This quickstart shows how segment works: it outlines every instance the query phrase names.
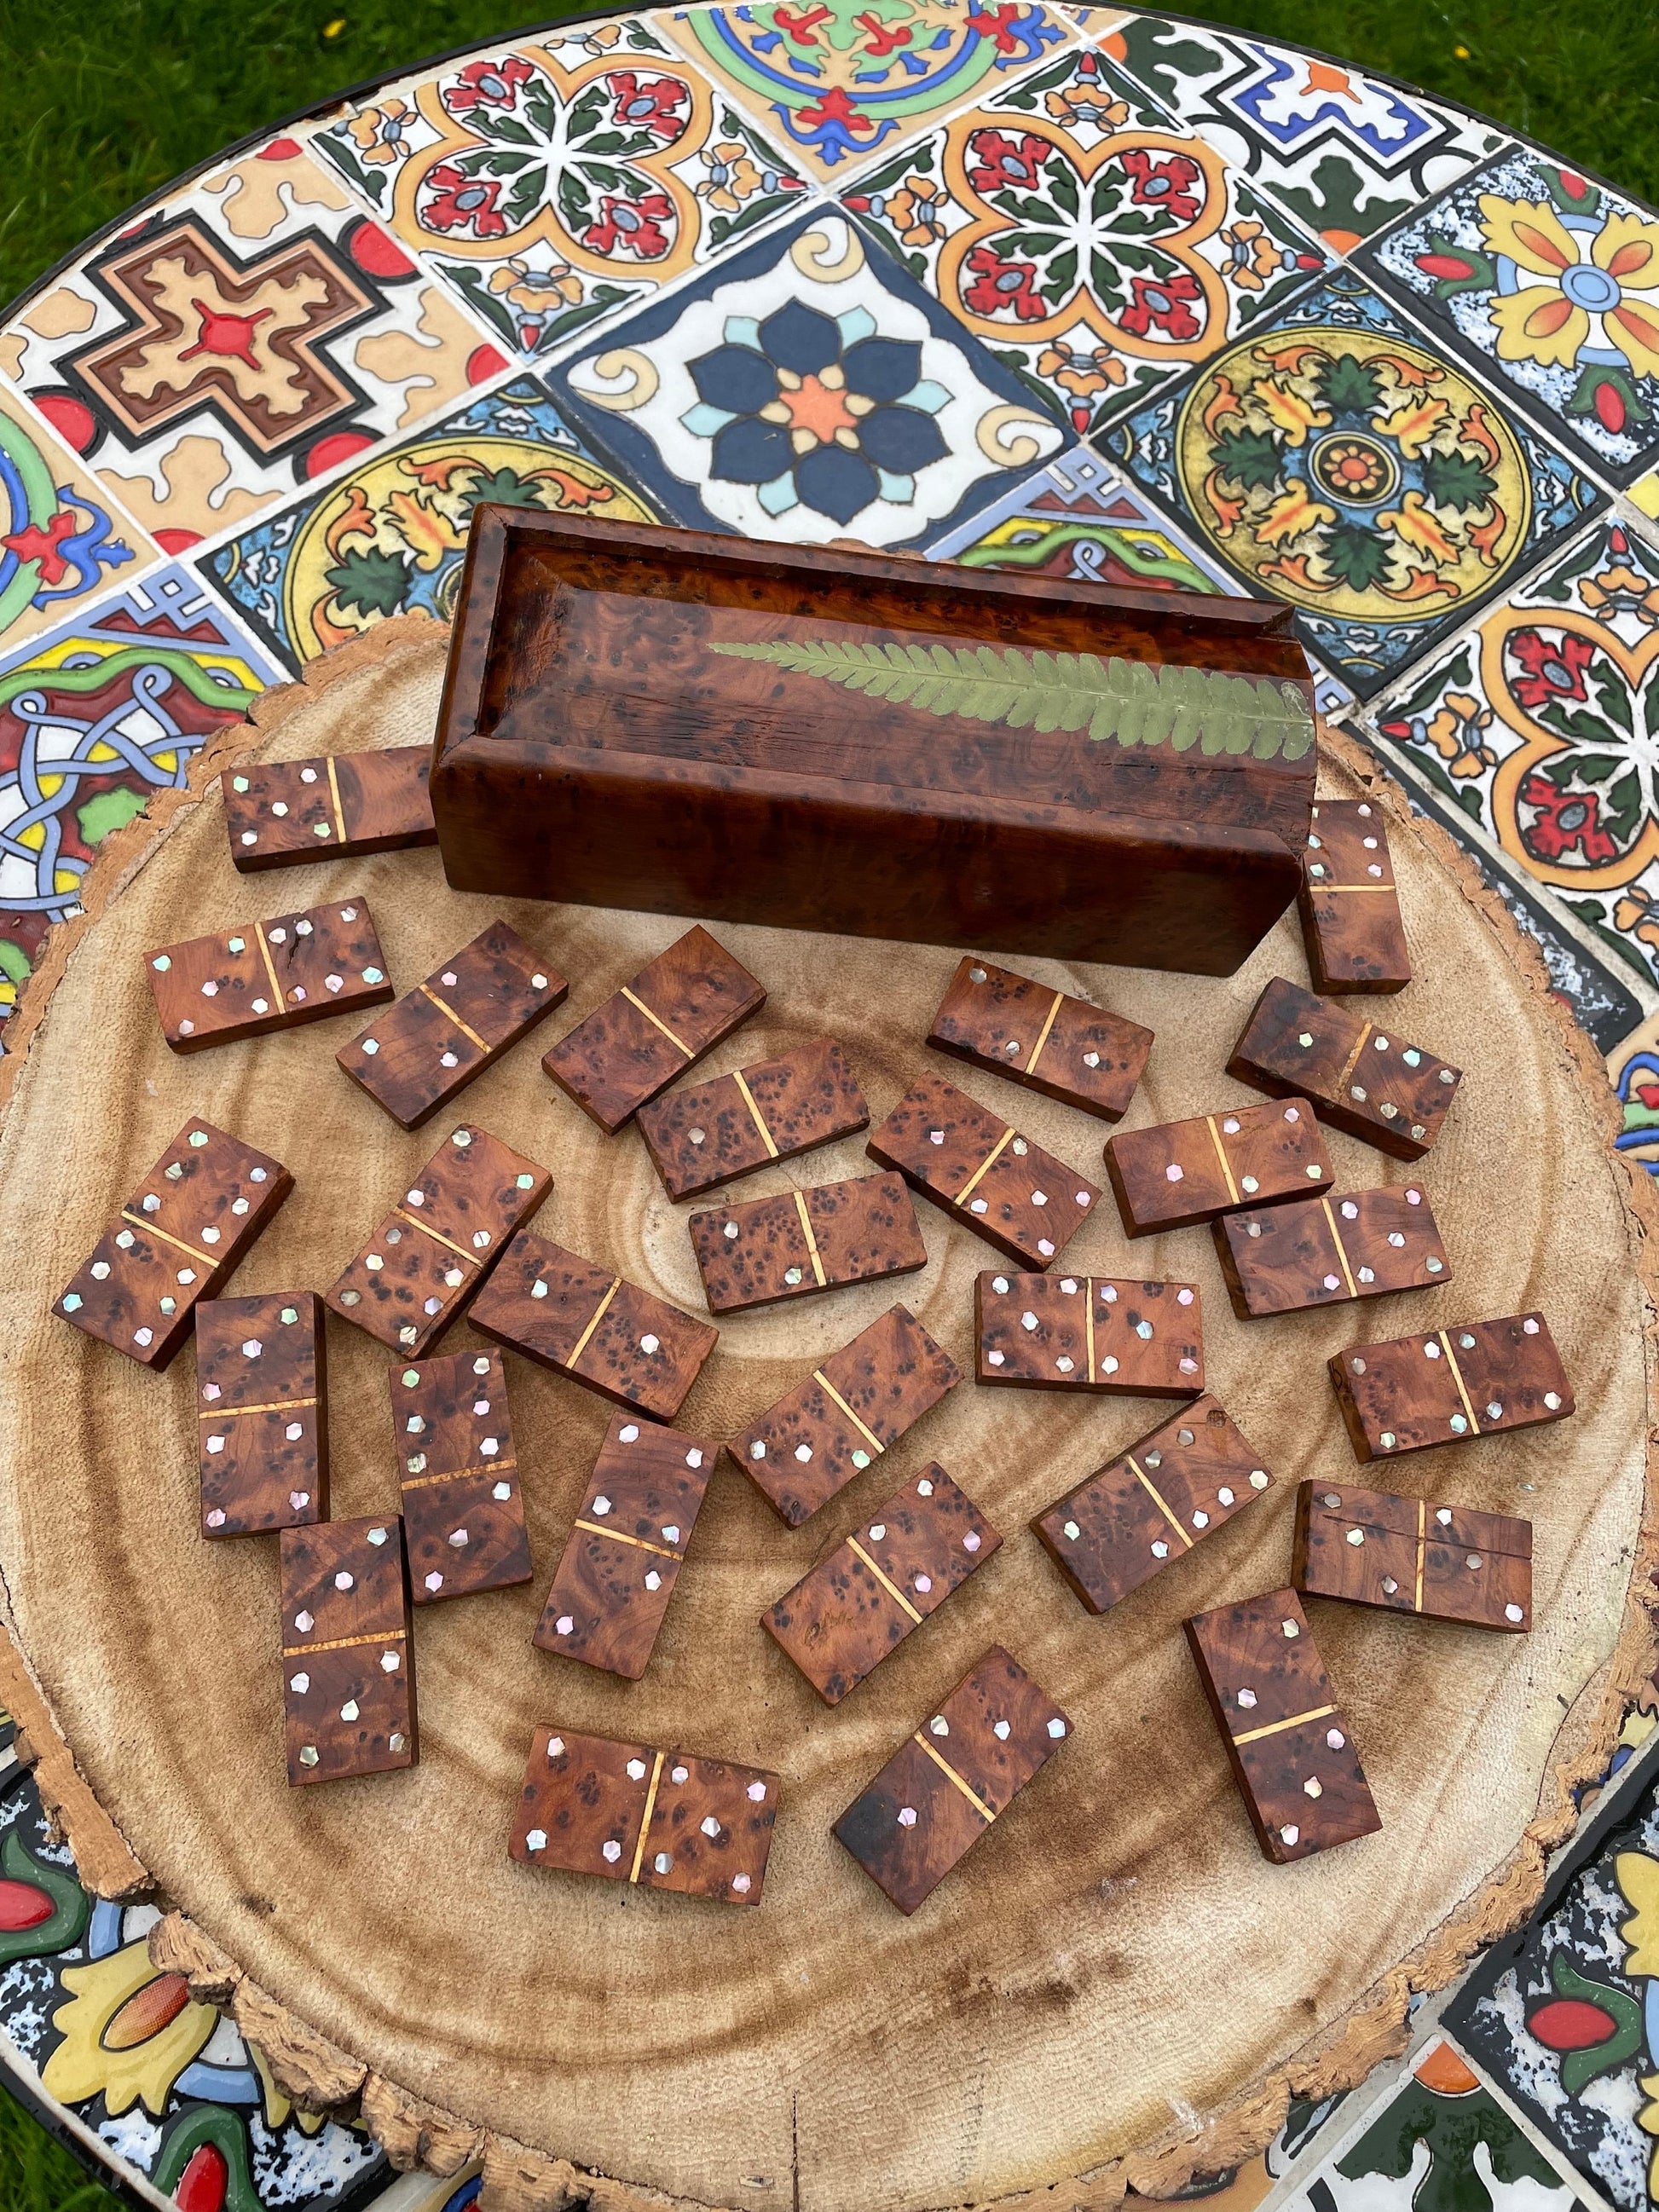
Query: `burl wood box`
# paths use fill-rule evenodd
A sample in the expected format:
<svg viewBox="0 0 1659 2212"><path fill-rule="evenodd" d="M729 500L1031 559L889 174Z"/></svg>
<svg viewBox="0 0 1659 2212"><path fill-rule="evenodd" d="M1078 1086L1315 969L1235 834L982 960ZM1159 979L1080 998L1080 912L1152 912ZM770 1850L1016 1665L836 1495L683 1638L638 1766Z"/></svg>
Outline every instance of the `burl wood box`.
<svg viewBox="0 0 1659 2212"><path fill-rule="evenodd" d="M801 549L483 505L475 512L429 784L445 871L455 889L1218 975L1232 973L1297 893L1316 769L1310 672L1284 607L1247 600L1127 591L828 549Z"/></svg>

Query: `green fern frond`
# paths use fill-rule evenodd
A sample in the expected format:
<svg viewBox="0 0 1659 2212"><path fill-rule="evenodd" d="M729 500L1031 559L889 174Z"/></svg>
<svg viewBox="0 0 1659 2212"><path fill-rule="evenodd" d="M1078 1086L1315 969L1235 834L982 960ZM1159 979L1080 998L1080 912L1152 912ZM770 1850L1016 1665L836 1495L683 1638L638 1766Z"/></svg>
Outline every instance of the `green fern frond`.
<svg viewBox="0 0 1659 2212"><path fill-rule="evenodd" d="M1085 732L1093 740L1188 750L1196 744L1204 755L1300 760L1314 745L1314 726L1304 694L1293 685L1194 668L1038 650L823 640L781 640L763 642L716 642L710 649L842 684L845 689L938 716L950 715L1043 733Z"/></svg>

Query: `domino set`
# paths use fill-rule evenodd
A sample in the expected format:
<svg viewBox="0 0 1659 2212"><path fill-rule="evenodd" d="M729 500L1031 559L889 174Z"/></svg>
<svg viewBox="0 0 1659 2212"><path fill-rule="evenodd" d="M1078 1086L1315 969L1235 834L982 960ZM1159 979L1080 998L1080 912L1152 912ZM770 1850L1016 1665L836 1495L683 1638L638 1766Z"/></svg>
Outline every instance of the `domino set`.
<svg viewBox="0 0 1659 2212"><path fill-rule="evenodd" d="M53 1306L59 1317L144 1367L165 1368L195 1328L202 1536L278 1535L287 1773L294 1786L404 1769L418 1761L412 1610L526 1583L534 1573L501 1351L434 1351L463 1311L483 1337L592 1391L615 1407L532 1634L538 1649L633 1683L651 1666L722 1449L787 1526L799 1528L887 1454L963 1379L951 1356L897 1303L725 1441L674 1427L720 1331L529 1226L554 1189L550 1172L474 1123L455 1125L327 1289L221 1295L294 1184L282 1164L202 1121L180 1129ZM823 1036L702 1082L675 1084L767 1002L764 986L699 925L616 990L544 1055L545 1074L610 1138L633 1119L670 1205L720 1194L684 1221L708 1312L723 1317L922 1268L928 1257L912 1190L1006 1255L975 1284L975 1384L1179 1401L1157 1425L1031 1519L1030 1528L1085 1610L1103 1616L1274 1488L1267 1462L1206 1389L1200 1285L1064 1273L1062 1256L1103 1193L995 1109L934 1074L920 1079L878 1124L842 1043ZM1112 1133L1103 1158L1128 1239L1210 1224L1233 1309L1249 1322L1449 1282L1452 1266L1419 1182L1338 1191L1322 1123L1409 1163L1431 1152L1455 1100L1460 1070L1352 1010L1353 994L1399 992L1412 973L1381 814L1367 801L1315 805L1298 897L1314 992L1278 977L1264 988L1225 1068L1267 1099ZM1532 1626L1532 1530L1526 1521L1312 1476L1297 1492L1290 1585L1188 1618L1189 1650L1261 1849L1275 1863L1304 1858L1381 1826L1352 1737L1301 1603L1310 1596L1515 1635ZM187 1054L374 1005L386 1008L336 1055L342 1072L404 1130L420 1128L555 1011L570 984L540 951L498 919L396 1001L369 908L350 896L149 952L145 969L166 1044ZM523 1863L751 1906L762 1901L780 1776L710 1757L544 1726L535 1735L508 1849ZM833 1825L836 1837L902 1913L915 1912L1069 1736L1071 1719L1000 1644L992 1645ZM761 1627L827 1707L837 1707L1001 1550L1005 1539L947 1469L931 1460L908 1475L761 1615ZM1337 1405L1359 1463L1569 1418L1574 1395L1544 1316L1536 1311L1351 1346L1328 1363ZM958 960L926 1038L936 1051L1110 1123L1129 1112L1155 1040L1145 1027L971 953ZM222 779L232 861L245 872L434 842L425 747L230 770ZM399 1513L331 1520L325 1308L385 1346ZM863 1131L876 1173L733 1200L732 1182Z"/></svg>

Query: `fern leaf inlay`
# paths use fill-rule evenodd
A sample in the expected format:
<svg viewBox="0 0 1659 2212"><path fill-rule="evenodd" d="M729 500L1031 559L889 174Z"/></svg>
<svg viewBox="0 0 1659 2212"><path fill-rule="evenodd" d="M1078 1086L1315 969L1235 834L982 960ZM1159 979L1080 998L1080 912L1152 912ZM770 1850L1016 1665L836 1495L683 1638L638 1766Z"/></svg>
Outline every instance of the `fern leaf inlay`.
<svg viewBox="0 0 1659 2212"><path fill-rule="evenodd" d="M822 640L714 642L714 653L761 661L919 711L1048 733L1085 732L1091 740L1188 750L1196 744L1205 757L1242 756L1298 761L1312 749L1315 730L1304 695L1294 685L1190 667L1020 649Z"/></svg>

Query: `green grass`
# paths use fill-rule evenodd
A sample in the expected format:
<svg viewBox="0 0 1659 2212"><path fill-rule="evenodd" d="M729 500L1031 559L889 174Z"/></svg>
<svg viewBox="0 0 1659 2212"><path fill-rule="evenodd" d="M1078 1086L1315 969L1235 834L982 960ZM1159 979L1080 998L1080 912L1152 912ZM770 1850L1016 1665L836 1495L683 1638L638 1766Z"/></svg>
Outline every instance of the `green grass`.
<svg viewBox="0 0 1659 2212"><path fill-rule="evenodd" d="M495 39L536 12L534 0L0 0L0 54L5 58L5 98L0 120L0 301L11 297L91 232L216 149L287 112L319 102L348 85L459 45ZM1464 100L1659 204L1659 8L1648 0L1224 0L1201 13L1292 42L1308 43Z"/></svg>
<svg viewBox="0 0 1659 2212"><path fill-rule="evenodd" d="M0 2091L0 2212L118 2212L112 2197L10 2095Z"/></svg>

